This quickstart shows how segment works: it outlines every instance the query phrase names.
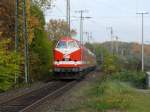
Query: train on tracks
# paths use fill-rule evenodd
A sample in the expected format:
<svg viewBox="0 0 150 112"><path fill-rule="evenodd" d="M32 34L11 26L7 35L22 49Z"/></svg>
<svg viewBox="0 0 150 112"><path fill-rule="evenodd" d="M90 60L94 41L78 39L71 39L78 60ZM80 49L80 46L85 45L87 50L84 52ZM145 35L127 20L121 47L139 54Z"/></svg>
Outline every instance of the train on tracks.
<svg viewBox="0 0 150 112"><path fill-rule="evenodd" d="M96 68L96 57L94 53L93 53L88 49L79 41L70 37L64 37L60 39L56 45L56 47L54 49L54 60L53 64L55 76L61 78L66 79L76 79L80 78L85 74L83 73L88 72Z"/></svg>

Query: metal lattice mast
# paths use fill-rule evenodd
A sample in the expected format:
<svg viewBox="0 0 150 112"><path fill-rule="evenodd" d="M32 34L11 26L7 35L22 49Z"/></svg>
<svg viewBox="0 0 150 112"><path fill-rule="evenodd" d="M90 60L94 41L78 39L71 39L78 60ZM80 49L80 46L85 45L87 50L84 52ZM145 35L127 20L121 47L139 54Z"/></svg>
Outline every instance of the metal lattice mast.
<svg viewBox="0 0 150 112"><path fill-rule="evenodd" d="M92 17L87 17L83 16L83 13L87 12L87 10L80 10L75 12L80 13L80 40L81 44L85 43L83 41L83 20L86 19L90 19Z"/></svg>
<svg viewBox="0 0 150 112"><path fill-rule="evenodd" d="M70 26L71 28L70 21L70 0L67 0L67 4L66 15L67 13L66 18L69 29L68 34L66 35L70 36L70 28L71 30Z"/></svg>
<svg viewBox="0 0 150 112"><path fill-rule="evenodd" d="M142 60L141 58L142 62L142 67L141 68L143 72L144 70L144 15L148 14L148 12L143 12L139 13L135 13L141 15L142 19L142 44L141 49L142 53L141 51L141 56Z"/></svg>
<svg viewBox="0 0 150 112"><path fill-rule="evenodd" d="M19 0L16 0L16 7L15 20L15 50L17 53L18 47L18 36L19 38L18 31L18 25L19 27L18 22L18 18L19 18L18 14L19 4Z"/></svg>
<svg viewBox="0 0 150 112"><path fill-rule="evenodd" d="M18 34L19 20L18 12L19 10L19 0L14 1L16 2L15 5L16 8L15 13L15 50L16 54L18 50L18 42L19 34ZM17 83L17 74L15 74L15 83Z"/></svg>
<svg viewBox="0 0 150 112"><path fill-rule="evenodd" d="M28 79L29 73L28 68L29 70L28 63L28 43L27 30L26 17L26 0L22 0L23 10L23 30L24 44L24 56L25 60L24 64L25 76L25 82L28 83Z"/></svg>

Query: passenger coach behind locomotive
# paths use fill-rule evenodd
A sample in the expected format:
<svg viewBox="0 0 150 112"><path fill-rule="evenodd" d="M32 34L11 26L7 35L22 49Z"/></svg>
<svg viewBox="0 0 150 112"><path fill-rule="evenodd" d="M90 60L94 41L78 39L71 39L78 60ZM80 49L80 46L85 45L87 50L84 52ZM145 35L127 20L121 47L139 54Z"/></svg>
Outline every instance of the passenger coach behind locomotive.
<svg viewBox="0 0 150 112"><path fill-rule="evenodd" d="M89 50L82 45L81 45L79 41L76 40L69 37L65 37L65 38L60 39L57 44L55 49L54 50L54 72L57 73L74 73L83 72L92 69L96 67L96 58L94 54Z"/></svg>

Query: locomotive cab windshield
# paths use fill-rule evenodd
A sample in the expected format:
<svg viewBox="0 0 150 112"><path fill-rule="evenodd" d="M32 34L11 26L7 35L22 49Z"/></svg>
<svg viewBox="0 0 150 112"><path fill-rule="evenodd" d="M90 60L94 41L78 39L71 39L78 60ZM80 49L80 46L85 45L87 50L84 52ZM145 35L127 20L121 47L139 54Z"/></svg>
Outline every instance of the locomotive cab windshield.
<svg viewBox="0 0 150 112"><path fill-rule="evenodd" d="M67 44L66 41L59 41L56 47L57 48L67 48Z"/></svg>
<svg viewBox="0 0 150 112"><path fill-rule="evenodd" d="M69 42L65 41L59 41L56 47L57 48L64 49L68 49L66 48L70 49L75 48L79 48L78 43L77 45L76 41L67 41Z"/></svg>
<svg viewBox="0 0 150 112"><path fill-rule="evenodd" d="M78 48L78 46L76 42L74 41L69 41L68 44L68 48Z"/></svg>

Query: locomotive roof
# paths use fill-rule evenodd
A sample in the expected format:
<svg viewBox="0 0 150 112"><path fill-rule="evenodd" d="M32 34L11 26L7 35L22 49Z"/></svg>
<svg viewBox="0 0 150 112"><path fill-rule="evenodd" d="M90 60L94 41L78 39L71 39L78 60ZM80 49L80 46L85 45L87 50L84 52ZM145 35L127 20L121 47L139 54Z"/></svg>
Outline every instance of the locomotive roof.
<svg viewBox="0 0 150 112"><path fill-rule="evenodd" d="M77 41L80 42L78 40L74 39L71 37L64 37L59 40L66 41Z"/></svg>
<svg viewBox="0 0 150 112"><path fill-rule="evenodd" d="M81 42L77 40L72 38L73 37L64 37L59 40L60 41L75 41L79 44L78 45L83 47L85 46L79 43Z"/></svg>

